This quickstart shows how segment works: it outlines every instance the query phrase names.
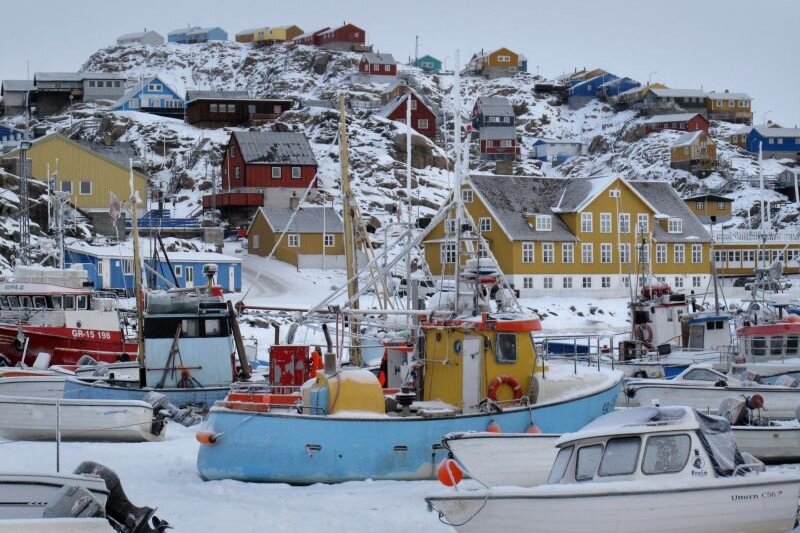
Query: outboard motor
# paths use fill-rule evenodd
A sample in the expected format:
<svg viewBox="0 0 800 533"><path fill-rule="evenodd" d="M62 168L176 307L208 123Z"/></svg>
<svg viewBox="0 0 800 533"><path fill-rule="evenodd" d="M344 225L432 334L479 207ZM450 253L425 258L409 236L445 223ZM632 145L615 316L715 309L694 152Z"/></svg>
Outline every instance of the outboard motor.
<svg viewBox="0 0 800 533"><path fill-rule="evenodd" d="M201 416L196 413L195 410L189 407L183 409L179 409L173 404L169 400L164 394L152 391L143 397L143 401L151 404L156 414L153 425L153 433L158 435L166 424L164 419L168 417L186 427L189 427L200 423L202 420Z"/></svg>
<svg viewBox="0 0 800 533"><path fill-rule="evenodd" d="M101 478L105 481L109 494L106 505L106 517L116 522L124 533L162 533L170 527L168 523L155 516L155 509L147 507L138 507L132 504L122 489L121 482L116 473L107 467L91 461L85 461L80 464L73 473L78 474L84 474L93 475Z"/></svg>
<svg viewBox="0 0 800 533"><path fill-rule="evenodd" d="M87 489L81 486L67 485L60 489L56 497L44 508L42 518L106 518L106 513L102 506L92 495Z"/></svg>
<svg viewBox="0 0 800 533"><path fill-rule="evenodd" d="M746 400L743 398L726 398L720 404L718 412L719 416L727 419L732 426L743 425L747 424L747 411Z"/></svg>

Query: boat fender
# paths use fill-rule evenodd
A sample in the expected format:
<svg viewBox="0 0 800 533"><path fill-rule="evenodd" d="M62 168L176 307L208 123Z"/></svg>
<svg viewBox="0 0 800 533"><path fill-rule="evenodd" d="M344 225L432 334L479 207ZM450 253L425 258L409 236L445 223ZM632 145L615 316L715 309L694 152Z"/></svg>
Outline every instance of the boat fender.
<svg viewBox="0 0 800 533"><path fill-rule="evenodd" d="M206 431L198 431L196 434L196 440L202 444L211 445L215 444L218 440L220 434L212 432Z"/></svg>
<svg viewBox="0 0 800 533"><path fill-rule="evenodd" d="M463 471L455 460L451 458L446 458L439 465L437 473L437 477L442 484L449 487L455 487L463 478Z"/></svg>
<svg viewBox="0 0 800 533"><path fill-rule="evenodd" d="M500 386L507 385L512 389L515 400L519 400L522 396L522 390L519 381L512 376L506 375L499 375L490 383L487 394L489 399L497 402L497 391Z"/></svg>
<svg viewBox="0 0 800 533"><path fill-rule="evenodd" d="M499 424L493 420L490 420L490 421L487 426L487 432L492 433L499 433L501 432L501 428Z"/></svg>
<svg viewBox="0 0 800 533"><path fill-rule="evenodd" d="M528 395L529 404L536 404L538 400L538 396L540 391L539 381L535 375L532 375L529 388Z"/></svg>
<svg viewBox="0 0 800 533"><path fill-rule="evenodd" d="M531 434L539 434L541 433L541 429L537 426L534 424L532 424L527 428L526 433Z"/></svg>
<svg viewBox="0 0 800 533"><path fill-rule="evenodd" d="M758 394L754 394L754 395L746 398L746 404L748 409L755 410L762 409L764 405L764 400L762 396Z"/></svg>

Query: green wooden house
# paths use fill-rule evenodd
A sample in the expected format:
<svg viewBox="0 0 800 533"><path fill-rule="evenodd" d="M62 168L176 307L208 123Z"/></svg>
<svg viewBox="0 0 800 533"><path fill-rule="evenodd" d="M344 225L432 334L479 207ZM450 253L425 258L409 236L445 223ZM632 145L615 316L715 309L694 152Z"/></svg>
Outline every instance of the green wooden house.
<svg viewBox="0 0 800 533"><path fill-rule="evenodd" d="M434 57L429 55L418 58L413 65L419 68L428 73L439 72L442 70L442 62L438 59Z"/></svg>

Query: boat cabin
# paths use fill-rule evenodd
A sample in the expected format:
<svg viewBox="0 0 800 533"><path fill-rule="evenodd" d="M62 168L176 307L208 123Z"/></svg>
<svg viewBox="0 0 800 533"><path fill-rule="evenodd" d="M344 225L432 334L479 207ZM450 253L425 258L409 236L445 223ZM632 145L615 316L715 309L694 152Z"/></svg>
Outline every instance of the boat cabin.
<svg viewBox="0 0 800 533"><path fill-rule="evenodd" d="M679 344L682 334L681 317L688 312L688 303L684 295L671 293L669 286L660 282L656 282L652 285L646 285L642 290L642 297L631 305L631 313L633 328L633 337L644 344L646 348L653 349L662 345Z"/></svg>
<svg viewBox="0 0 800 533"><path fill-rule="evenodd" d="M691 350L723 349L734 344L730 325L732 317L730 315L702 312L687 314L681 316L682 346Z"/></svg>
<svg viewBox="0 0 800 533"><path fill-rule="evenodd" d="M558 450L547 484L564 484L637 480L656 480L660 482L676 479L719 477L729 477L748 470L744 465L753 461L745 461L737 447L728 421L720 417L706 415L687 407L639 407L610 413L595 420L576 433L566 435L555 443Z"/></svg>
<svg viewBox="0 0 800 533"><path fill-rule="evenodd" d="M737 337L739 341L737 363L773 360L781 360L787 358L796 358L800 356L800 321L794 315L790 315L785 322L769 323L757 325L743 326L737 330Z"/></svg>

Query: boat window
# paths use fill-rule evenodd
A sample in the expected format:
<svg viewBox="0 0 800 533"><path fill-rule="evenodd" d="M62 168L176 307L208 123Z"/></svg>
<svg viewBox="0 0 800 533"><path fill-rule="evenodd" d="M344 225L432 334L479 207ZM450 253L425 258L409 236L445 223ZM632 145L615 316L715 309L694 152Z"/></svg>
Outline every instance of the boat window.
<svg viewBox="0 0 800 533"><path fill-rule="evenodd" d="M595 444L597 445L585 446L579 449L577 455L575 481L584 481L593 479L597 471L603 451L603 444Z"/></svg>
<svg viewBox="0 0 800 533"><path fill-rule="evenodd" d="M680 472L685 466L688 460L689 456L691 440L688 435L651 436L647 441L642 464L642 473L650 475Z"/></svg>
<svg viewBox="0 0 800 533"><path fill-rule="evenodd" d="M45 309L47 306L46 298L43 296L34 296L33 299L34 307L37 309Z"/></svg>
<svg viewBox="0 0 800 533"><path fill-rule="evenodd" d="M17 297L15 296L9 296L8 299L10 308L13 309L18 309L19 307L19 302Z"/></svg>
<svg viewBox="0 0 800 533"><path fill-rule="evenodd" d="M199 337L200 333L199 329L200 323L198 319L183 319L181 323L181 337Z"/></svg>
<svg viewBox="0 0 800 533"><path fill-rule="evenodd" d="M781 355L783 351L783 337L780 336L770 337L770 355Z"/></svg>
<svg viewBox="0 0 800 533"><path fill-rule="evenodd" d="M77 307L79 310L83 310L88 309L88 297L85 295L81 295L77 296Z"/></svg>
<svg viewBox="0 0 800 533"><path fill-rule="evenodd" d="M574 450L574 446L568 446L560 449L556 457L547 481L548 484L556 484L560 482L563 477L570 462Z"/></svg>
<svg viewBox="0 0 800 533"><path fill-rule="evenodd" d="M20 296L19 299L19 303L20 307L25 308L31 308L31 301L29 296Z"/></svg>
<svg viewBox="0 0 800 533"><path fill-rule="evenodd" d="M598 472L600 476L630 475L634 473L636 469L641 441L639 437L626 437L609 440L605 448Z"/></svg>
<svg viewBox="0 0 800 533"><path fill-rule="evenodd" d="M716 382L717 380L722 379L718 375L706 369L694 369L685 374L682 379L687 380L712 381Z"/></svg>
<svg viewBox="0 0 800 533"><path fill-rule="evenodd" d="M766 355L766 342L765 338L758 337L760 338L753 338L751 342L752 344L751 352L753 356L762 356Z"/></svg>
<svg viewBox="0 0 800 533"><path fill-rule="evenodd" d="M8 297L4 296L0 296L0 308L4 309L8 309L9 308Z"/></svg>
<svg viewBox="0 0 800 533"><path fill-rule="evenodd" d="M63 301L62 296L58 295L60 296L52 296L51 298L52 304L52 308L58 310L64 309L63 308Z"/></svg>
<svg viewBox="0 0 800 533"><path fill-rule="evenodd" d="M204 336L219 336L221 331L220 324L220 319L205 319L205 327Z"/></svg>
<svg viewBox="0 0 800 533"><path fill-rule="evenodd" d="M495 356L498 363L514 363L517 359L517 351L516 334L512 333L497 333L496 337Z"/></svg>
<svg viewBox="0 0 800 533"><path fill-rule="evenodd" d="M75 308L75 296L73 295L64 295L64 309L69 310L74 310Z"/></svg>
<svg viewBox="0 0 800 533"><path fill-rule="evenodd" d="M796 355L798 352L798 336L790 336L786 338L786 355Z"/></svg>

